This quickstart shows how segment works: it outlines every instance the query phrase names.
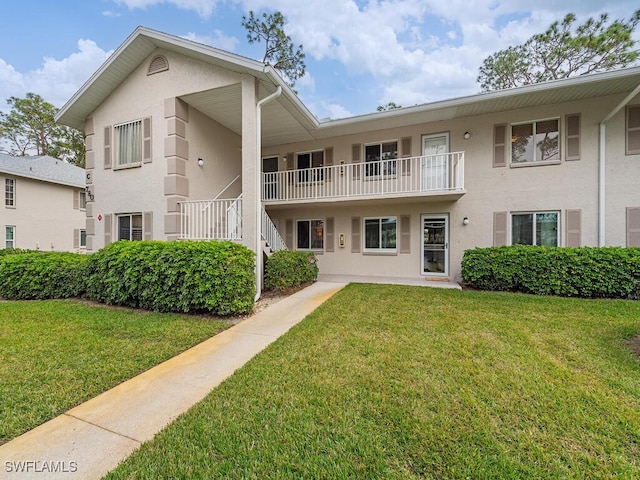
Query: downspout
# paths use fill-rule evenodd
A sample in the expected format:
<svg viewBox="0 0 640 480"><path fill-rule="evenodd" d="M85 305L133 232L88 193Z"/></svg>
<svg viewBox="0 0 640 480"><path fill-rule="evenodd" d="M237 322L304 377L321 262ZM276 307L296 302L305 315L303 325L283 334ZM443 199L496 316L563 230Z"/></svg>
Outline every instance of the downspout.
<svg viewBox="0 0 640 480"><path fill-rule="evenodd" d="M257 169L256 178L256 201L255 205L256 225L256 266L255 270L256 274L256 293L254 301L257 301L261 295L262 271L262 260L261 255L262 249L261 232L262 212L261 189L261 110L263 105L275 99L281 95L282 91L282 87L278 85L275 92L262 99L257 102L256 111L256 143L258 156L256 165Z"/></svg>
<svg viewBox="0 0 640 480"><path fill-rule="evenodd" d="M640 93L640 84L638 84L635 89L620 102L599 124L599 169L598 202L598 246L601 247L605 246L606 214L606 201L605 197L606 185L606 123L612 118L637 95Z"/></svg>

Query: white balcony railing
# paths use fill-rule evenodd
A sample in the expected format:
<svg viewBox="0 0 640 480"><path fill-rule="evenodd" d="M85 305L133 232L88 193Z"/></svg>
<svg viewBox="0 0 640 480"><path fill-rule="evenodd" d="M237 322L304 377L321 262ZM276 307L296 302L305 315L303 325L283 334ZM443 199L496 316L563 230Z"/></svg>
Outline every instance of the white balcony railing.
<svg viewBox="0 0 640 480"><path fill-rule="evenodd" d="M242 197L234 199L204 200L196 201L185 201L180 203L181 218L180 240L225 240L240 241L242 237Z"/></svg>
<svg viewBox="0 0 640 480"><path fill-rule="evenodd" d="M444 193L464 190L464 151L444 154L357 163L349 163L323 167L263 173L262 198L265 202L298 201L324 199L344 199L356 197L408 196L440 192Z"/></svg>

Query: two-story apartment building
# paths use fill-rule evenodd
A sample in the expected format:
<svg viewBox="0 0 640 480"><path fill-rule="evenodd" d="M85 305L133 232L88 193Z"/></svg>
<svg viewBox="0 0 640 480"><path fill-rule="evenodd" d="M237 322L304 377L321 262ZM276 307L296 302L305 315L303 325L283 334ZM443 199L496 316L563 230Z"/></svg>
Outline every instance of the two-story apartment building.
<svg viewBox="0 0 640 480"><path fill-rule="evenodd" d="M459 280L463 251L474 247L517 243L561 246L640 245L640 68L632 68L476 95L345 119L320 121L313 116L270 66L220 50L145 28L138 28L58 113L58 120L85 131L87 138L87 184L92 197L87 206L87 250L95 250L116 239L199 239L226 238L241 241L261 255L264 246L315 251L322 274L338 274Z"/></svg>
<svg viewBox="0 0 640 480"><path fill-rule="evenodd" d="M0 248L16 248L49 251L71 251L80 252L85 250L86 232L85 228L86 220L85 210L86 200L84 169L78 167L49 156L33 156L17 157L0 153L0 183L4 188L4 204L0 212L1 243Z"/></svg>

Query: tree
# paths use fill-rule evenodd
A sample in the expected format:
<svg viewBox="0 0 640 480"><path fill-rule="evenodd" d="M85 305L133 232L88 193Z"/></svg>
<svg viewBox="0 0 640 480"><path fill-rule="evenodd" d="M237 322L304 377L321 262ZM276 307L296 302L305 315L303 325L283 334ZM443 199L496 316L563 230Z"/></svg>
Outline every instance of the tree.
<svg viewBox="0 0 640 480"><path fill-rule="evenodd" d="M402 106L397 104L394 102L389 102L388 104L384 105L380 105L377 107L377 111L386 111L395 109L402 108Z"/></svg>
<svg viewBox="0 0 640 480"><path fill-rule="evenodd" d="M12 155L24 156L32 153L38 155L49 155L79 166L84 167L85 159L84 137L82 133L74 129L56 123L54 117L57 112L57 108L45 101L39 95L29 92L25 98L11 97L6 101L12 110L7 114L0 112L0 137L5 145L9 147L4 149Z"/></svg>
<svg viewBox="0 0 640 480"><path fill-rule="evenodd" d="M295 81L304 75L306 67L304 61L305 55L300 44L295 50L291 39L284 31L284 17L279 11L272 14L262 13L261 18L254 15L254 11L249 11L249 17L242 16L242 26L246 27L248 42L251 44L264 41L265 45L265 52L262 62L271 66L279 71L291 88L295 85Z"/></svg>
<svg viewBox="0 0 640 480"><path fill-rule="evenodd" d="M479 70L478 80L483 91L497 90L592 73L626 67L638 59L639 52L633 48L637 42L632 37L632 33L640 21L640 10L637 10L628 21L618 20L608 24L608 14L602 14L598 20L590 18L572 32L576 16L572 13L567 14L561 23L557 22L552 23L546 32L534 35L522 45L509 47L486 58Z"/></svg>

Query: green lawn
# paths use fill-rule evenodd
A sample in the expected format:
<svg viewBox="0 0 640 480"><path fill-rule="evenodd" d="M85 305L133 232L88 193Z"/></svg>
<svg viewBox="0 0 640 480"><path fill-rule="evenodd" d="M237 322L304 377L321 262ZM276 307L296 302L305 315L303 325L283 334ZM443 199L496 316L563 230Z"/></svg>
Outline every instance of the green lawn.
<svg viewBox="0 0 640 480"><path fill-rule="evenodd" d="M115 470L106 478L434 478L640 478L640 359L626 349L625 340L640 333L640 301L594 301L479 292L463 292L399 286L349 285L249 363Z"/></svg>
<svg viewBox="0 0 640 480"><path fill-rule="evenodd" d="M83 304L76 301L21 301L23 302L0 302L0 444L5 442L155 365L214 335L228 326L228 322L182 315L158 314L128 309Z"/></svg>

